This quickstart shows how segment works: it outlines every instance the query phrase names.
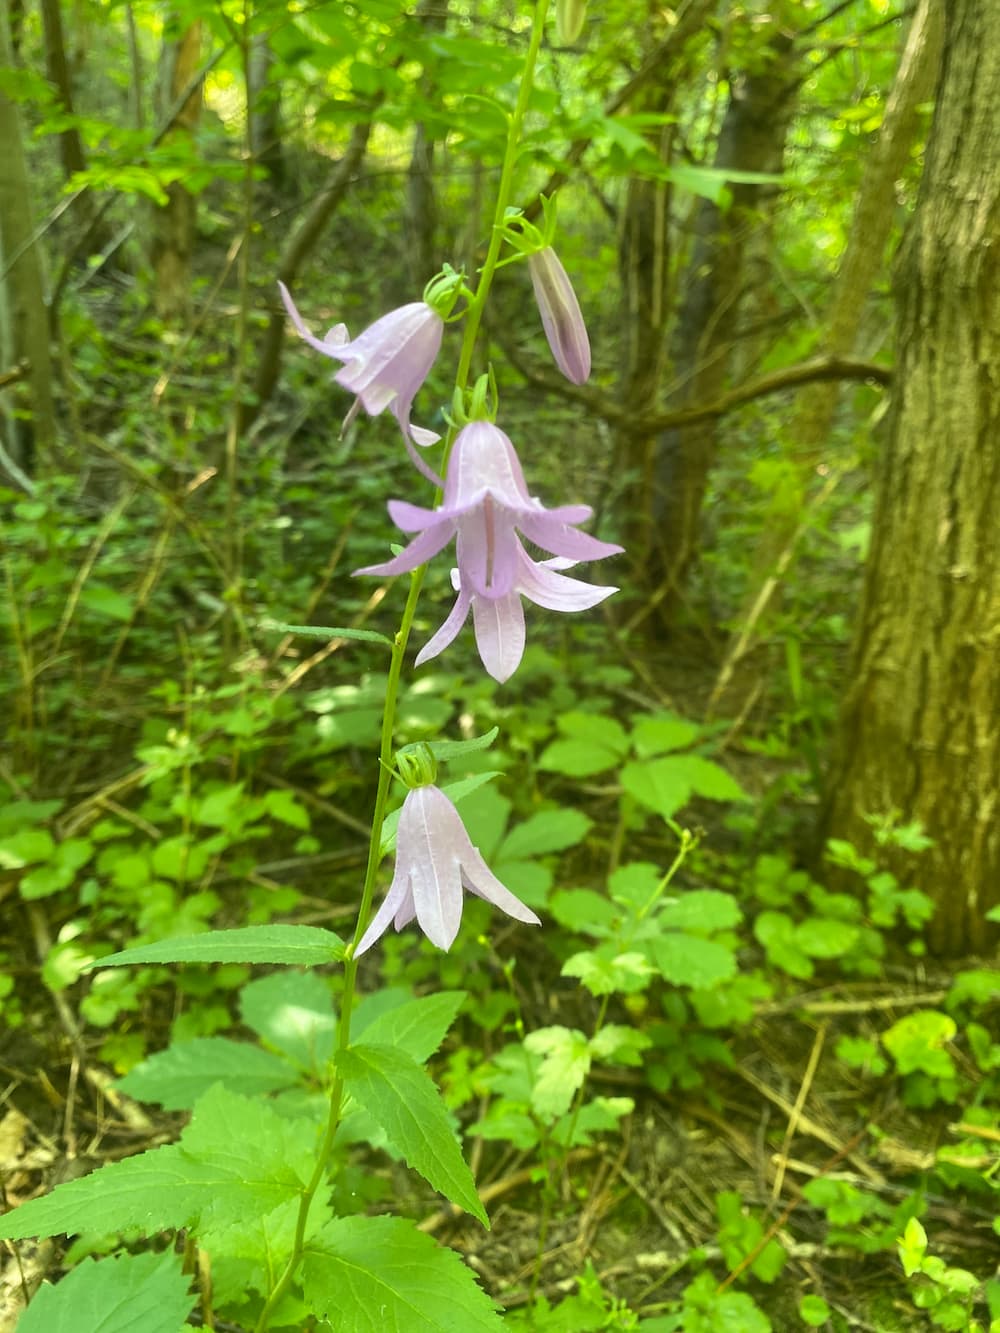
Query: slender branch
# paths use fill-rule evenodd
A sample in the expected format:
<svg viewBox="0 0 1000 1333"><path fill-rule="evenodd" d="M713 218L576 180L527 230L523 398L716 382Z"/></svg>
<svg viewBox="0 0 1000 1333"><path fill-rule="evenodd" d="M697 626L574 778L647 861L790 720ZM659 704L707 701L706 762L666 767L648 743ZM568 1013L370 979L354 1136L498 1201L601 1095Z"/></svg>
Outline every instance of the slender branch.
<svg viewBox="0 0 1000 1333"><path fill-rule="evenodd" d="M23 360L7 372L0 372L0 389L4 388L23 380L27 378L30 373L30 365L28 361Z"/></svg>
<svg viewBox="0 0 1000 1333"><path fill-rule="evenodd" d="M893 370L886 365L852 357L823 356L782 368L735 387L709 403L697 404L681 409L637 416L602 391L574 386L528 368L518 356L505 346L505 352L511 362L527 381L569 399L610 424L617 424L627 420L637 431L653 433L723 416L756 399L787 391L816 381L839 380L871 381L887 387L892 383Z"/></svg>
<svg viewBox="0 0 1000 1333"><path fill-rule="evenodd" d="M312 250L329 220L339 207L359 171L372 129L371 114L354 126L346 149L330 173L325 184L289 238L278 266L277 277L288 286L292 286L301 266ZM271 397L280 372L286 319L275 285L271 290L269 321L261 341L251 403L244 404L241 424L245 429L255 420L261 408Z"/></svg>
<svg viewBox="0 0 1000 1333"><path fill-rule="evenodd" d="M212 70L231 49L233 43L226 43L216 51L194 75L176 99L150 141L148 149L155 149L170 131L190 98ZM86 182L51 210L47 217L39 223L29 237L10 255L5 257L4 267L0 272L0 281L4 278L23 253L44 236L60 217L91 189L90 183ZM85 234L88 239L93 233L94 226L100 223L116 199L117 195L112 195L101 204ZM69 265L80 250L84 236L81 242L73 247L64 262L64 267ZM56 284L61 291L64 280Z"/></svg>

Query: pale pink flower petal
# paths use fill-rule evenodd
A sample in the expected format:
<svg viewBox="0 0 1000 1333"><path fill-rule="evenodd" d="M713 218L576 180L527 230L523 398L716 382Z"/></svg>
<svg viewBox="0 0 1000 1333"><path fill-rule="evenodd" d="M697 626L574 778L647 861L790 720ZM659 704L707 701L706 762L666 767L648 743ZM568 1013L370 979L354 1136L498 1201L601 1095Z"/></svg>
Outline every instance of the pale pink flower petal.
<svg viewBox="0 0 1000 1333"><path fill-rule="evenodd" d="M334 376L336 382L354 394L369 415L378 415L390 407L407 441L425 445L435 442L439 435L411 425L410 416L413 398L432 368L441 344L444 324L441 317L427 302L414 302L390 312L379 319L354 340L348 340L345 325L336 325L321 341L308 330L284 284L278 283L282 300L297 332L316 350L345 364ZM348 415L348 423L356 409L356 405Z"/></svg>
<svg viewBox="0 0 1000 1333"><path fill-rule="evenodd" d="M436 632L415 657L415 665L420 666L438 655L453 642L464 624L468 614L472 594L460 592L449 615Z"/></svg>
<svg viewBox="0 0 1000 1333"><path fill-rule="evenodd" d="M524 648L524 618L519 599L522 595L549 609L574 612L597 604L617 589L593 586L555 574L554 569L583 560L602 559L623 549L577 530L575 525L592 516L588 505L570 505L548 510L529 493L517 454L509 438L490 421L474 421L459 431L450 457L441 505L433 511L402 501L390 501L389 511L400 530L417 534L396 558L355 571L360 574L394 575L412 571L438 553L454 534L456 541L458 599L444 624L418 654L417 665L429 660L452 642L472 607L478 648L487 671L501 682L509 678L521 660ZM555 557L552 561L535 562L524 550L518 532Z"/></svg>
<svg viewBox="0 0 1000 1333"><path fill-rule="evenodd" d="M395 872L387 897L362 937L355 956L368 950L393 922L397 930L416 917L419 926L437 948L450 949L460 926L463 887L516 919L529 924L540 924L539 918L495 877L471 842L456 807L438 787L429 785L411 789L406 795L397 830Z"/></svg>
<svg viewBox="0 0 1000 1333"><path fill-rule="evenodd" d="M496 600L473 596L472 601L473 617L477 649L487 672L501 684L511 677L521 663L525 646L525 625L523 609L518 591L514 591Z"/></svg>

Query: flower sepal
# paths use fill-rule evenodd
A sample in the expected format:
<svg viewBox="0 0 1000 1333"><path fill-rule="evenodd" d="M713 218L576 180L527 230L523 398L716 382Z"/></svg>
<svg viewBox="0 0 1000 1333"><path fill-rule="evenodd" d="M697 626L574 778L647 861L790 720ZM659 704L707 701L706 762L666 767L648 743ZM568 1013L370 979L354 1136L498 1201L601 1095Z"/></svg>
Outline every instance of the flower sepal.
<svg viewBox="0 0 1000 1333"><path fill-rule="evenodd" d="M459 297L463 295L470 296L462 273L445 264L440 272L426 284L423 294L423 301L429 306L445 321L449 318Z"/></svg>
<svg viewBox="0 0 1000 1333"><path fill-rule="evenodd" d="M436 782L438 774L437 760L429 744L425 742L419 742L396 751L395 757L396 770L403 783L411 790L424 786L432 785Z"/></svg>

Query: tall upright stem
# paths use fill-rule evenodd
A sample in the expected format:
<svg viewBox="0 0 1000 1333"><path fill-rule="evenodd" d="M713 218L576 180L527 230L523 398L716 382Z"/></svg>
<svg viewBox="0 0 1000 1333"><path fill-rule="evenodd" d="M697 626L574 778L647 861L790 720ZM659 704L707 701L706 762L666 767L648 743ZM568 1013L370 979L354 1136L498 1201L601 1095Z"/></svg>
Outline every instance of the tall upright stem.
<svg viewBox="0 0 1000 1333"><path fill-rule="evenodd" d="M537 0L534 20L515 107L509 118L507 143L500 176L488 250L474 297L468 310L456 379L457 386L463 390L467 386L475 343L495 272L503 238L503 224L510 201L521 130L533 86L534 72L543 35L549 0Z"/></svg>
<svg viewBox="0 0 1000 1333"><path fill-rule="evenodd" d="M355 931L346 960L334 1060L348 1048L357 970L354 952L368 924L381 855L381 841L391 779L397 700L406 650L426 570L426 564L413 573L399 628L394 640L381 727L378 776L365 878ZM521 131L533 84L534 72L543 35L549 0L538 0L515 107L508 120L508 133L487 253L466 317L455 386L464 391L468 384L475 345L499 256L503 237L503 223L510 201ZM265 1333L274 1312L290 1286L302 1257L310 1206L324 1180L340 1119L343 1093L343 1079L335 1073L327 1122L311 1178L302 1191L292 1252L262 1311L253 1333ZM450 428L443 445L445 462L454 437L454 428Z"/></svg>

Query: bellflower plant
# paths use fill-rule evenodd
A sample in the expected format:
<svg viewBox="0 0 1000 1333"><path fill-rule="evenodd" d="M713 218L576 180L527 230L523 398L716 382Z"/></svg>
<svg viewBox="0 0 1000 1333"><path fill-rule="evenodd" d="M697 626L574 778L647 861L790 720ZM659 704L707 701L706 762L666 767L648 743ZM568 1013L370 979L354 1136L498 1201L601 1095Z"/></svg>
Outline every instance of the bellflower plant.
<svg viewBox="0 0 1000 1333"><path fill-rule="evenodd" d="M439 491L428 506L392 499L388 513L411 541L397 556L356 572L374 575L412 574L398 629L391 637L371 628L282 626L284 631L379 644L388 654L368 853L352 938L346 942L322 926L271 922L159 941L100 958L101 968L180 961L343 966L335 1018L322 1007L329 989L309 987L307 1006L267 1031L293 1030L296 1069L306 1044L298 1015L315 1018L316 1060L310 1059L309 1095L277 1108L217 1072L217 1056L207 1054L206 1091L182 1104L194 1112L180 1144L164 1144L63 1185L0 1220L0 1236L59 1235L83 1227L106 1235L184 1227L193 1244L237 1262L225 1284L239 1290L238 1315L256 1333L279 1327L407 1328L427 1308L426 1327L487 1330L501 1326L493 1303L464 1266L404 1217L374 1217L351 1211L346 1188L326 1204L343 1161L341 1132L348 1107L370 1118L393 1152L466 1213L488 1227L487 1214L454 1128L454 1118L423 1065L444 1034L436 995L412 999L421 1016L396 1023L385 1008L367 1027L355 1021L359 964L393 923L398 930L413 920L438 949L450 950L459 932L465 891L482 898L518 922L539 925L539 916L497 878L471 840L455 803L461 791L501 775L479 771L442 791L435 765L487 747L498 733L396 748L398 699L427 562L456 539L455 606L416 659L419 664L445 649L471 614L485 670L502 682L522 661L525 633L522 599L561 613L585 610L617 591L564 575L569 566L614 555L622 548L579 530L593 512L583 503L547 508L529 491L518 453L496 422L496 396L493 372L469 388L479 332L494 278L502 265L527 258L548 340L561 371L578 384L590 373L589 341L570 282L552 247L555 212L547 199L540 231L509 206L550 0L537 0L515 104L506 114L508 132L486 252L473 289L448 267L425 288L423 299L383 315L352 341L341 323L319 339L307 328L284 284L281 298L298 333L312 348L342 364L333 377L357 399L346 419L392 411L412 460ZM441 349L444 325L460 295L466 302L448 427L438 462L443 481L414 448L439 438L411 423L412 403ZM394 777L408 787L398 818L394 872L381 905L373 910L387 844L384 835ZM205 1325L215 1327L210 1283L200 1292ZM240 1250L226 1251L226 1237L239 1236ZM549 554L536 559L525 543ZM517 253L500 260L505 243Z"/></svg>

